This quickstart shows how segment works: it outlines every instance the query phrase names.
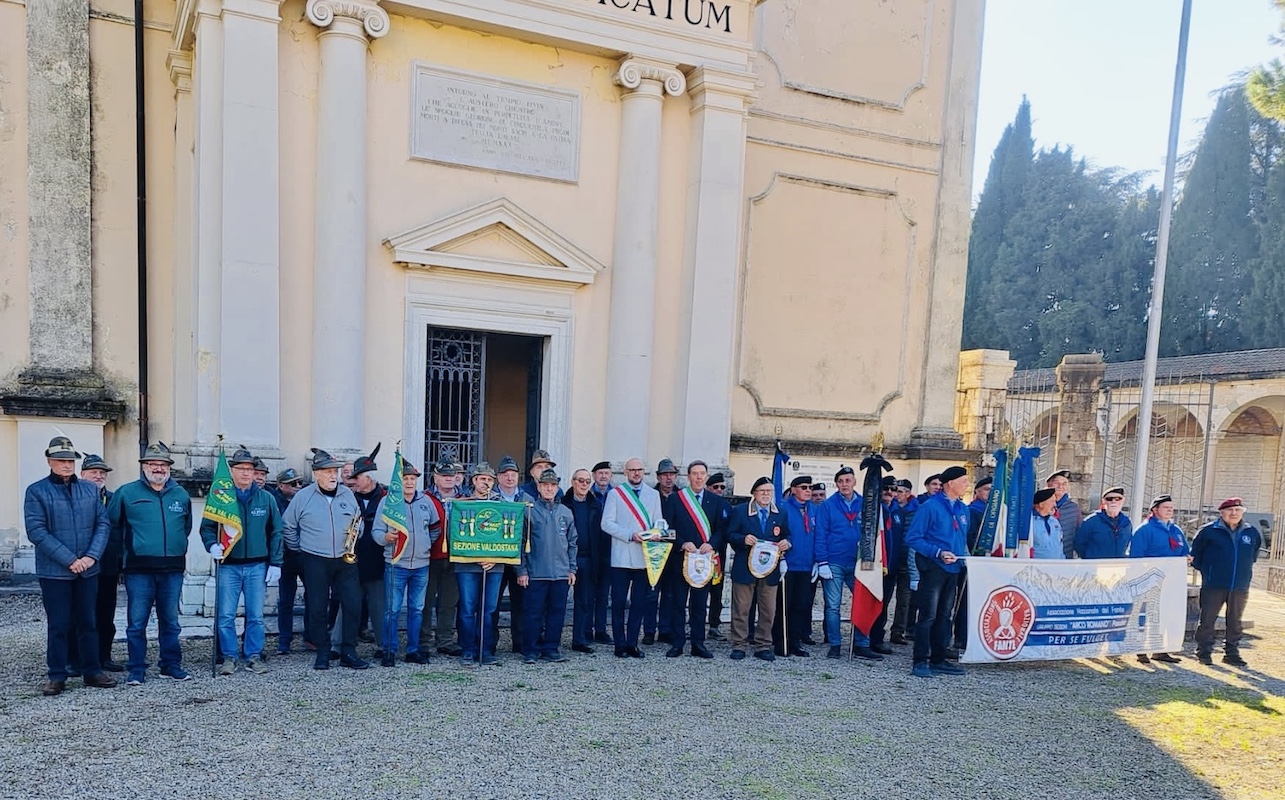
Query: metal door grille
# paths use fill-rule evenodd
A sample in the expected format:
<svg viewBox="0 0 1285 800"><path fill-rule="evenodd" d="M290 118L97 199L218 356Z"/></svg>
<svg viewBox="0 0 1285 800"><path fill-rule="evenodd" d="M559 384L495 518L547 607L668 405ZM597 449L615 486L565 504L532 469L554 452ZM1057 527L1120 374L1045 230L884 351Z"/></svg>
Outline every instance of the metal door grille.
<svg viewBox="0 0 1285 800"><path fill-rule="evenodd" d="M425 451L429 464L444 459L470 466L481 459L483 427L483 408L486 335L480 332L429 327L428 337Z"/></svg>

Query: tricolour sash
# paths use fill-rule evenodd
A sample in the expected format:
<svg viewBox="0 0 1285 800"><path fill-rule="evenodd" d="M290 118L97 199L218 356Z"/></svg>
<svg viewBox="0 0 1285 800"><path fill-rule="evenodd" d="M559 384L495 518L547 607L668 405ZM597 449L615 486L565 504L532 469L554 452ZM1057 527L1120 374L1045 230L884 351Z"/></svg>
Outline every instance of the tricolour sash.
<svg viewBox="0 0 1285 800"><path fill-rule="evenodd" d="M635 490L626 483L617 487L617 492L642 529L646 530L653 527L650 515Z"/></svg>
<svg viewBox="0 0 1285 800"><path fill-rule="evenodd" d="M679 491L680 500L699 532L703 543L709 543L712 535L712 528L708 518L700 504L694 492L685 487Z"/></svg>

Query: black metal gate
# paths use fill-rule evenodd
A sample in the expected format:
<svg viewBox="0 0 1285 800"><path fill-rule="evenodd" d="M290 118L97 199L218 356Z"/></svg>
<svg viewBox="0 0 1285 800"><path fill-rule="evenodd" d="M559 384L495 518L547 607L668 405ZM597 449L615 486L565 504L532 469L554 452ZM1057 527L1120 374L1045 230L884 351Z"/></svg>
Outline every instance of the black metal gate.
<svg viewBox="0 0 1285 800"><path fill-rule="evenodd" d="M425 454L429 465L443 459L467 465L475 464L481 459L483 428L483 401L487 335L483 332L429 327L427 357Z"/></svg>

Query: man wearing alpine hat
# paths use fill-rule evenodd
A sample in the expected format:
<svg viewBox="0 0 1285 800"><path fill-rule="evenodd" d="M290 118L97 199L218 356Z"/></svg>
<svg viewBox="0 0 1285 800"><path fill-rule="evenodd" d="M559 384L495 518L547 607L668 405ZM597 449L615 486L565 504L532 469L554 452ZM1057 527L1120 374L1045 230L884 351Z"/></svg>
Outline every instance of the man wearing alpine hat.
<svg viewBox="0 0 1285 800"><path fill-rule="evenodd" d="M1203 664L1211 664L1217 617L1225 605L1226 624L1223 663L1240 667L1248 666L1238 651L1243 629L1243 613L1247 602L1253 567L1262 544L1261 535L1255 527L1244 522L1244 505L1239 497L1231 497L1219 504L1219 518L1200 529L1191 545L1192 565L1203 575L1199 598L1200 622L1195 636L1198 660Z"/></svg>

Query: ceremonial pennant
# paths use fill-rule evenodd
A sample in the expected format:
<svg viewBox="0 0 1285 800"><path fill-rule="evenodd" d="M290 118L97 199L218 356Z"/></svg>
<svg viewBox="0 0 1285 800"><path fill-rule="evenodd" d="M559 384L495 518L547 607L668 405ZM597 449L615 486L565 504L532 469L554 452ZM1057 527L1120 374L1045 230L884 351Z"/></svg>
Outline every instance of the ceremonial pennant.
<svg viewBox="0 0 1285 800"><path fill-rule="evenodd" d="M643 540L641 543L648 577L650 584L653 588L657 585L669 554L673 546L672 542L656 540Z"/></svg>
<svg viewBox="0 0 1285 800"><path fill-rule="evenodd" d="M210 519L220 524L218 542L222 547L225 555L232 549L242 536L243 528L235 487L232 480L224 449L220 447L219 457L202 515L204 519Z"/></svg>
<svg viewBox="0 0 1285 800"><path fill-rule="evenodd" d="M683 567L684 576L688 584L694 588L701 588L712 582L718 570L717 563L717 557L712 553L689 552L685 555Z"/></svg>
<svg viewBox="0 0 1285 800"><path fill-rule="evenodd" d="M520 564L523 534L525 530L527 507L525 503L457 498L450 505L448 531L450 560L455 563Z"/></svg>
<svg viewBox="0 0 1285 800"><path fill-rule="evenodd" d="M776 569L780 559L779 543L767 540L757 540L749 552L748 569L752 576L760 579L765 578L772 574Z"/></svg>
<svg viewBox="0 0 1285 800"><path fill-rule="evenodd" d="M395 454L394 466L389 485L389 490L384 499L381 517L390 532L395 534L396 540L393 544L393 551L390 564L397 564L405 551L409 540L408 531L408 511L402 487L403 471L402 458L399 447Z"/></svg>

